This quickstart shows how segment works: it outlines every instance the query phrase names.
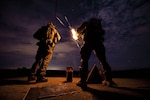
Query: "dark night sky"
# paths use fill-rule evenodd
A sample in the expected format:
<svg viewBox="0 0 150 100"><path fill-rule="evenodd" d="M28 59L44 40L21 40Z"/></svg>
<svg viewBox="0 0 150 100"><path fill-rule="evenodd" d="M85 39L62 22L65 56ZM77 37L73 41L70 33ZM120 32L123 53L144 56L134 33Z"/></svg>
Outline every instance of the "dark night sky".
<svg viewBox="0 0 150 100"><path fill-rule="evenodd" d="M104 44L106 48L106 53L107 59L113 70L139 69L142 68L150 68L150 6L150 0L1 0L0 3L0 68L9 68L14 69L22 67L30 68L35 60L35 55L38 47L36 45L37 40L33 38L33 34L42 26L47 24L48 21L52 21L61 35L62 39L56 46L54 50L53 58L49 65L48 69L59 70L65 70L67 66L72 66L77 71L80 64L80 57L79 50L76 45L71 36L70 31L63 27L58 21L55 17L56 15L64 21L64 16L67 16L72 27L76 28L84 21L92 17L97 17L102 19L102 25L106 32ZM101 66L96 58L92 53L89 63L89 69L96 63L100 68Z"/></svg>

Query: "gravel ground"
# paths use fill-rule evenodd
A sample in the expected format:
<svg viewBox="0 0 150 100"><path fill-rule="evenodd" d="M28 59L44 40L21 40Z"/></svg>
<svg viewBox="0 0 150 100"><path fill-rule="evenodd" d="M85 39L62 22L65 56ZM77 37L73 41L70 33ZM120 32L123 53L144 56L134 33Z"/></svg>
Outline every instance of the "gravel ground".
<svg viewBox="0 0 150 100"><path fill-rule="evenodd" d="M73 78L73 82L64 83L74 88L78 91L72 94L66 94L64 95L51 97L39 99L40 100L112 100L119 99L123 100L130 99L142 99L144 100L146 98L150 100L150 96L149 98L150 92L150 79L144 79L126 78L116 78L112 79L118 84L118 87L110 87L104 86L101 84L88 84L88 88L87 91L82 91L82 89L80 87L76 86L76 84L79 80L80 79L78 77L77 77ZM0 100L24 100L24 99L28 93L29 89L35 87L42 87L49 86L62 83L67 80L66 79L65 77L47 77L49 81L44 83L42 83L30 84L26 83L27 78L25 77L19 77L17 78L9 78L1 80L0 81Z"/></svg>

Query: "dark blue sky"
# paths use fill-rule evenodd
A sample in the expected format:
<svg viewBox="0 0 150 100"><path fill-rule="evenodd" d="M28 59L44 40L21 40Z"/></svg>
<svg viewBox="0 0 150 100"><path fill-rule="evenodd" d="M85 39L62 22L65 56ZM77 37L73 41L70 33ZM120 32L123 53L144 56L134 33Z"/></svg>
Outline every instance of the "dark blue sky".
<svg viewBox="0 0 150 100"><path fill-rule="evenodd" d="M61 41L57 44L54 50L53 58L49 65L48 69L52 69L57 70L61 69L65 70L67 66L72 66L77 71L80 64L80 57L79 50L76 45L71 36L70 31L63 27L58 21L55 17L56 15L64 21L64 16L67 16L72 26L76 28L84 21L92 17L97 17L102 19L102 25L106 32L104 44L106 48L106 53L107 59L113 70L139 69L140 68L150 68L150 21L150 0L1 0L0 3L0 68L9 68L14 69L22 67L30 68L35 60L36 51L38 47L36 45L37 40L33 38L33 34L42 26L47 24L48 21L52 21L56 26L58 30L62 37ZM89 69L96 63L101 69L101 67L96 57L92 54L89 63Z"/></svg>

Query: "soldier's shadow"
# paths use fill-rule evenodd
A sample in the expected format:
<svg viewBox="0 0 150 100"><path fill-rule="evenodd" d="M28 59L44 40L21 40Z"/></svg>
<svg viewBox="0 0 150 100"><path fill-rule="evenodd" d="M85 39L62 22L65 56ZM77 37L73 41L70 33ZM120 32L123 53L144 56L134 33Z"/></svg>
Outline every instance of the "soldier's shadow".
<svg viewBox="0 0 150 100"><path fill-rule="evenodd" d="M116 99L121 100L134 99L139 99L140 97L132 95L124 94L118 92L114 92L104 91L99 90L88 87L86 91L92 93L93 97L93 100L113 100L111 99L115 100ZM143 97L140 98L143 99Z"/></svg>
<svg viewBox="0 0 150 100"><path fill-rule="evenodd" d="M12 79L1 79L0 82L0 86L7 85L21 85L32 84L36 84L34 83L30 83L26 80Z"/></svg>
<svg viewBox="0 0 150 100"><path fill-rule="evenodd" d="M149 97L150 93L150 87L138 87L134 88L124 87L111 87L114 88L122 90L130 91L138 93Z"/></svg>

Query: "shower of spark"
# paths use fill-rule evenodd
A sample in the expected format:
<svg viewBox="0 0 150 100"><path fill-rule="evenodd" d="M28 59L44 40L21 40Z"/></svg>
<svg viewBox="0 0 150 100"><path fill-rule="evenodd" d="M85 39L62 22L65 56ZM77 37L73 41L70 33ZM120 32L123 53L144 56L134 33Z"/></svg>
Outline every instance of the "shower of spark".
<svg viewBox="0 0 150 100"><path fill-rule="evenodd" d="M78 39L78 35L77 31L73 28L72 28L70 23L69 22L68 18L65 16L65 19L68 25L68 28L59 17L56 17L57 19L60 23L61 24L65 27L70 30L72 34L72 38L74 39L76 44L79 49L80 49L80 47L77 41Z"/></svg>
<svg viewBox="0 0 150 100"><path fill-rule="evenodd" d="M56 18L60 23L62 25L65 27L66 27L64 23L62 22L60 18L56 16Z"/></svg>

